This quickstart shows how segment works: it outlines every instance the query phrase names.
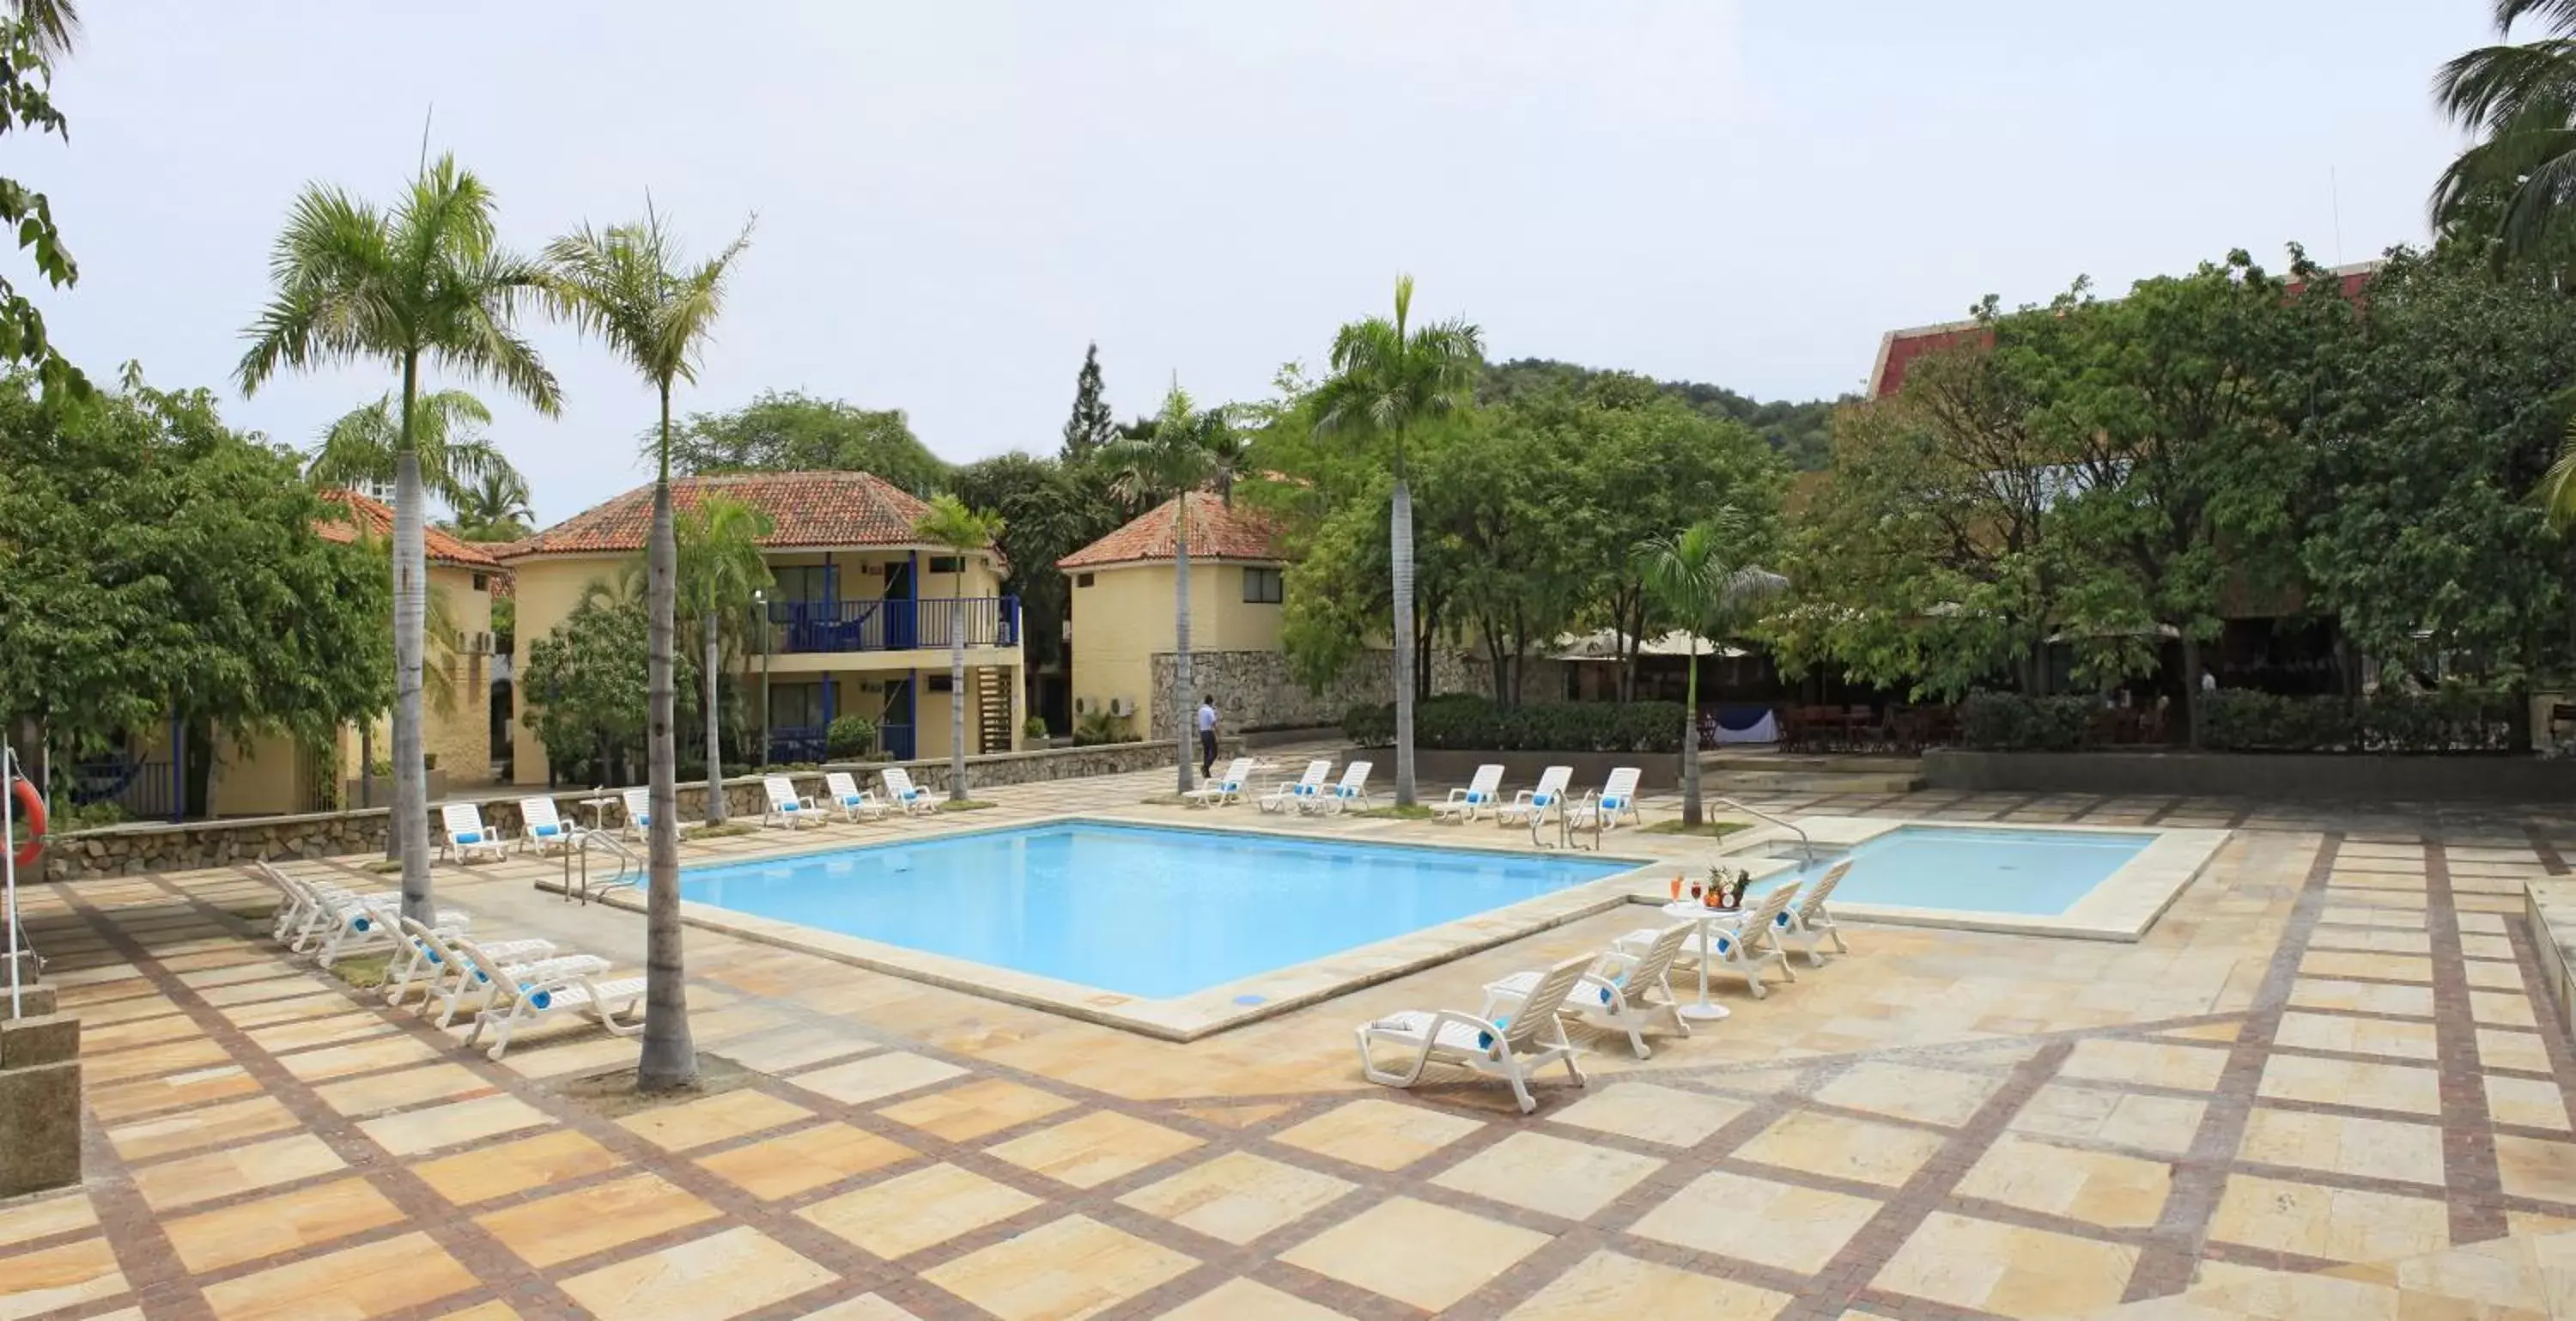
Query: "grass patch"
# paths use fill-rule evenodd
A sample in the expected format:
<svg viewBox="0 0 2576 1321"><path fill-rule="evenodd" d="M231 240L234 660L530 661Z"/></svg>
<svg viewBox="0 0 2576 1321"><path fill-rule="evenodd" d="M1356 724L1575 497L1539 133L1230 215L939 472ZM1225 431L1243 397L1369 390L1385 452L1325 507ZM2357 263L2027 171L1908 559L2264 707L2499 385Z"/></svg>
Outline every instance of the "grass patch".
<svg viewBox="0 0 2576 1321"><path fill-rule="evenodd" d="M1434 817L1433 809L1425 805L1391 805L1365 809L1355 815L1372 818L1410 820L1428 820Z"/></svg>
<svg viewBox="0 0 2576 1321"><path fill-rule="evenodd" d="M1741 822L1708 820L1695 827L1689 827L1677 818L1673 820L1660 822L1642 828L1647 833L1670 835L1686 835L1711 838L1720 837L1746 829L1750 823Z"/></svg>
<svg viewBox="0 0 2576 1321"><path fill-rule="evenodd" d="M393 954L389 952L346 958L337 961L327 971L352 988L364 990L383 987L388 978Z"/></svg>
<svg viewBox="0 0 2576 1321"><path fill-rule="evenodd" d="M255 905L230 908L224 911L237 918L253 922L272 921L276 915L279 905L273 904Z"/></svg>
<svg viewBox="0 0 2576 1321"><path fill-rule="evenodd" d="M378 874L391 874L400 872L402 868L401 860L388 858L375 861L365 865L368 871Z"/></svg>
<svg viewBox="0 0 2576 1321"><path fill-rule="evenodd" d="M1186 800L1177 792L1146 797L1138 801L1142 804L1152 806L1187 806Z"/></svg>
<svg viewBox="0 0 2576 1321"><path fill-rule="evenodd" d="M731 1059L703 1052L697 1056L698 1074L692 1085L663 1092L645 1093L636 1091L636 1069L632 1066L579 1077L555 1085L550 1089L601 1116L612 1120L661 1106L687 1102L743 1088L755 1075L753 1071Z"/></svg>
<svg viewBox="0 0 2576 1321"><path fill-rule="evenodd" d="M940 812L957 812L990 809L998 805L992 801L967 799L965 800L944 800L939 803L936 810Z"/></svg>
<svg viewBox="0 0 2576 1321"><path fill-rule="evenodd" d="M760 833L760 827L731 820L714 826L701 825L691 830L685 838L694 841L727 838Z"/></svg>

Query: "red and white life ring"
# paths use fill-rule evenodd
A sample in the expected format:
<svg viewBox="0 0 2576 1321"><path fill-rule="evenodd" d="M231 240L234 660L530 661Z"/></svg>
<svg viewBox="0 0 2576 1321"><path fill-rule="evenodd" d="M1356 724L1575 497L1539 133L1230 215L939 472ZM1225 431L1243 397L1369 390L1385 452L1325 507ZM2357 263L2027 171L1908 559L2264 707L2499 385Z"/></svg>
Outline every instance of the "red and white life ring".
<svg viewBox="0 0 2576 1321"><path fill-rule="evenodd" d="M23 823L25 842L16 850L15 861L18 866L33 866L41 851L47 827L46 813L42 796L30 781L22 777L12 777L10 791L18 820Z"/></svg>

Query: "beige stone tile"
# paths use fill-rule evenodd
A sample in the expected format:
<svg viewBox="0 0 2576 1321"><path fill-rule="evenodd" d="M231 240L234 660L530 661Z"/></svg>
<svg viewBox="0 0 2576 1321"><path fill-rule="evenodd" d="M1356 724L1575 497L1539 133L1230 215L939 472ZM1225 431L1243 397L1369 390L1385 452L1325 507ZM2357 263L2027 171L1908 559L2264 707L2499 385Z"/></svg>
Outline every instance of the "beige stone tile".
<svg viewBox="0 0 2576 1321"><path fill-rule="evenodd" d="M1661 1159L1532 1132L1520 1131L1454 1165L1431 1181L1440 1187L1574 1220L1586 1219L1666 1164Z"/></svg>
<svg viewBox="0 0 2576 1321"><path fill-rule="evenodd" d="M2108 1153L2067 1148L2007 1134L1995 1143L1957 1186L1956 1193L2111 1227L2142 1228L2156 1223L2170 1187L2170 1165Z"/></svg>
<svg viewBox="0 0 2576 1321"><path fill-rule="evenodd" d="M423 1233L412 1233L302 1260L211 1285L204 1290L207 1301L220 1321L298 1321L316 1316L315 1299L329 1298L331 1318L365 1318L420 1307L476 1286L476 1277Z"/></svg>
<svg viewBox="0 0 2576 1321"><path fill-rule="evenodd" d="M262 1090L258 1082L237 1065L228 1064L200 1070L153 1077L115 1085L85 1087L84 1099L93 1116L102 1123L114 1124L143 1115L167 1111L181 1106L196 1107Z"/></svg>
<svg viewBox="0 0 2576 1321"><path fill-rule="evenodd" d="M874 1255L893 1260L1041 1205L1041 1199L943 1162L814 1204L796 1212L800 1217Z"/></svg>
<svg viewBox="0 0 2576 1321"><path fill-rule="evenodd" d="M1546 1235L1401 1196L1388 1200L1301 1243L1280 1256L1280 1260L1426 1310L1438 1311L1458 1302L1548 1242Z"/></svg>
<svg viewBox="0 0 2576 1321"><path fill-rule="evenodd" d="M1077 1188L1087 1189L1175 1157L1202 1144L1199 1138L1117 1112L1103 1110L1005 1142L990 1149L992 1155Z"/></svg>
<svg viewBox="0 0 2576 1321"><path fill-rule="evenodd" d="M1936 1133L1804 1111L1785 1116L1737 1151L1742 1159L1823 1175L1892 1187L1900 1186L1940 1150L1945 1138Z"/></svg>
<svg viewBox="0 0 2576 1321"><path fill-rule="evenodd" d="M1720 1171L1702 1175L1637 1221L1629 1232L1694 1250L1753 1261L1804 1274L1820 1271L1879 1209L1878 1201L1822 1190L1799 1187Z"/></svg>
<svg viewBox="0 0 2576 1321"><path fill-rule="evenodd" d="M2256 1107L2251 1113L2237 1154L2241 1160L2440 1186L2445 1182L2441 1128L2431 1124L2406 1123Z"/></svg>
<svg viewBox="0 0 2576 1321"><path fill-rule="evenodd" d="M1694 1146L1752 1108L1749 1103L1731 1098L1681 1090L1648 1082L1623 1081L1599 1089L1574 1104L1550 1112L1544 1117L1551 1121L1677 1147Z"/></svg>
<svg viewBox="0 0 2576 1321"><path fill-rule="evenodd" d="M2542 1140L2506 1134L2496 1134L2495 1143L2502 1188L2508 1194L2576 1205L2576 1144Z"/></svg>
<svg viewBox="0 0 2576 1321"><path fill-rule="evenodd" d="M1003 1079L987 1077L888 1106L880 1112L886 1117L954 1142L967 1142L1068 1109L1076 1103L1066 1097Z"/></svg>
<svg viewBox="0 0 2576 1321"><path fill-rule="evenodd" d="M1483 1127L1483 1121L1375 1098L1352 1102L1275 1135L1277 1142L1374 1169L1392 1171L1404 1168Z"/></svg>
<svg viewBox="0 0 2576 1321"><path fill-rule="evenodd" d="M2497 960L2510 960L2516 957L2510 939L2500 934L2475 934L2469 924L2470 915L2463 914L2461 922L2462 934L2460 938L2463 954L2473 958Z"/></svg>
<svg viewBox="0 0 2576 1321"><path fill-rule="evenodd" d="M2334 1015L2291 1012L2283 1014L2276 1042L2287 1047L2389 1056L2403 1059L2431 1061L2438 1057L2435 1027L2430 1023L2414 1023L2352 1018Z"/></svg>
<svg viewBox="0 0 2576 1321"><path fill-rule="evenodd" d="M874 1055L809 1073L787 1077L783 1081L847 1104L857 1105L961 1076L966 1069L912 1053L897 1051Z"/></svg>
<svg viewBox="0 0 2576 1321"><path fill-rule="evenodd" d="M621 1118L618 1124L666 1151L684 1151L810 1118L812 1111L752 1089L740 1089L675 1105L659 1106Z"/></svg>
<svg viewBox="0 0 2576 1321"><path fill-rule="evenodd" d="M475 1217L475 1221L532 1266L549 1267L712 1218L718 1214L714 1208L679 1187L649 1173L640 1174L494 1210Z"/></svg>
<svg viewBox="0 0 2576 1321"><path fill-rule="evenodd" d="M0 1247L8 1247L92 1227L98 1223L96 1213L87 1194L76 1188L19 1201L0 1203Z"/></svg>
<svg viewBox="0 0 2576 1321"><path fill-rule="evenodd" d="M2428 1115L2441 1114L2438 1075L2432 1068L2282 1055L2274 1055L2267 1060L2257 1094L2268 1098L2333 1104Z"/></svg>
<svg viewBox="0 0 2576 1321"><path fill-rule="evenodd" d="M2378 928L2355 928L2320 925L2311 937L2311 949L2347 949L2386 953L2423 955L2429 953L2429 933L2420 930L2406 931Z"/></svg>
<svg viewBox="0 0 2576 1321"><path fill-rule="evenodd" d="M2439 1250L2448 1246L2448 1214L2441 1200L2335 1188L2243 1175L2230 1176L2210 1225L2210 1236L2229 1243L2343 1261L2379 1261Z"/></svg>
<svg viewBox="0 0 2576 1321"><path fill-rule="evenodd" d="M1508 1321L1587 1321L1604 1316L1701 1318L1705 1321L1766 1321L1791 1300L1793 1296L1637 1259L1606 1251L1595 1252L1507 1315Z"/></svg>
<svg viewBox="0 0 2576 1321"><path fill-rule="evenodd" d="M2395 929L2421 930L2425 928L2423 914L2418 911L2363 907L2346 904L2330 905L2321 911L2320 919L2322 923Z"/></svg>
<svg viewBox="0 0 2576 1321"><path fill-rule="evenodd" d="M278 1064L297 1079L310 1083L401 1066L440 1062L443 1056L428 1044L406 1035L361 1040L350 1044L294 1053L278 1057Z"/></svg>
<svg viewBox="0 0 2576 1321"><path fill-rule="evenodd" d="M82 1071L85 1084L103 1086L182 1071L193 1071L228 1062L232 1058L219 1043L198 1037L100 1054L82 1051Z"/></svg>
<svg viewBox="0 0 2576 1321"><path fill-rule="evenodd" d="M1335 1177L1273 1161L1247 1152L1229 1152L1117 1199L1123 1205L1166 1219L1203 1234L1240 1246L1335 1202L1357 1185Z"/></svg>
<svg viewBox="0 0 2576 1321"><path fill-rule="evenodd" d="M2538 1022L2531 1001L2526 994L2515 992L2471 991L2469 997L2472 1016L2479 1024L2536 1029Z"/></svg>
<svg viewBox="0 0 2576 1321"><path fill-rule="evenodd" d="M201 1030L192 1017L175 1013L116 1021L93 1025L84 1015L81 1049L85 1056L123 1050L137 1046L163 1043L199 1035Z"/></svg>
<svg viewBox="0 0 2576 1321"><path fill-rule="evenodd" d="M2060 1073L2067 1077L2154 1085L2183 1090L2206 1091L2215 1087L2230 1055L2225 1048L2187 1046L2109 1038L2079 1040Z"/></svg>
<svg viewBox="0 0 2576 1321"><path fill-rule="evenodd" d="M131 1164L214 1145L233 1143L299 1126L301 1121L274 1098L262 1095L198 1107L155 1118L136 1121L107 1130L107 1136L120 1158Z"/></svg>
<svg viewBox="0 0 2576 1321"><path fill-rule="evenodd" d="M2550 1059L2542 1037L2537 1033L2482 1027L2476 1031L2479 1064L2482 1069L2516 1069L2545 1073L2551 1071Z"/></svg>
<svg viewBox="0 0 2576 1321"><path fill-rule="evenodd" d="M303 994L276 999L222 1007L217 1011L237 1027L251 1029L265 1025L339 1015L350 1012L349 1003L344 996L324 988L316 987Z"/></svg>
<svg viewBox="0 0 2576 1321"><path fill-rule="evenodd" d="M2525 986L2518 968L2510 963L2471 959L2463 961L2462 966L2467 983L2474 988L2514 992L2524 991Z"/></svg>
<svg viewBox="0 0 2576 1321"><path fill-rule="evenodd" d="M365 1120L357 1127L395 1156L411 1156L469 1141L475 1141L556 1122L516 1096L500 1094Z"/></svg>
<svg viewBox="0 0 2576 1321"><path fill-rule="evenodd" d="M618 1167L622 1162L614 1153L582 1134L567 1128L530 1137L477 1147L453 1155L413 1165L414 1172L449 1201L462 1207L534 1188L564 1183Z"/></svg>
<svg viewBox="0 0 2576 1321"><path fill-rule="evenodd" d="M2012 1131L2044 1136L2095 1141L2173 1155L2189 1150L2206 1108L2202 1101L2054 1085L2042 1087L2008 1124Z"/></svg>
<svg viewBox="0 0 2576 1321"><path fill-rule="evenodd" d="M344 1163L320 1138L307 1134L298 1134L148 1166L133 1173L136 1188L155 1211L164 1211L260 1188L270 1187L344 1168Z"/></svg>
<svg viewBox="0 0 2576 1321"><path fill-rule="evenodd" d="M914 1157L918 1153L900 1143L835 1121L766 1139L698 1159L701 1165L764 1201L785 1198Z"/></svg>
<svg viewBox="0 0 2576 1321"><path fill-rule="evenodd" d="M128 1287L109 1242L104 1237L93 1237L0 1260L0 1317L30 1317L110 1299L126 1293Z"/></svg>
<svg viewBox="0 0 2576 1321"><path fill-rule="evenodd" d="M2386 953L2340 951L2319 949L2308 951L2301 960L2298 972L2303 977L2334 978L2367 978L2430 984L2433 975L2430 958Z"/></svg>
<svg viewBox="0 0 2576 1321"><path fill-rule="evenodd" d="M1286 1112L1290 1107L1285 1104L1272 1103L1236 1106L1212 1105L1185 1106L1180 1108L1181 1113L1195 1119L1229 1128L1242 1129L1264 1122Z"/></svg>
<svg viewBox="0 0 2576 1321"><path fill-rule="evenodd" d="M2062 1315L2106 1307L2119 1301L2135 1263L2137 1249L1989 1222L1937 1211L1924 1222L1872 1280L1874 1288L2012 1316Z"/></svg>
<svg viewBox="0 0 2576 1321"><path fill-rule="evenodd" d="M278 1053L325 1045L345 1044L393 1034L399 1030L397 1025L372 1012L358 1010L291 1019L250 1030L245 1034L265 1051Z"/></svg>
<svg viewBox="0 0 2576 1321"><path fill-rule="evenodd" d="M404 1219L404 1214L362 1178L346 1178L220 1209L166 1221L162 1224L180 1260L192 1272L205 1273L334 1240Z"/></svg>
<svg viewBox="0 0 2576 1321"><path fill-rule="evenodd" d="M2488 1112L2497 1123L2565 1132L2571 1129L2563 1095L2555 1081L2491 1075L2484 1075L2483 1080Z"/></svg>
<svg viewBox="0 0 2576 1321"><path fill-rule="evenodd" d="M2383 984L2305 977L2295 980L2289 1003L2294 1007L2401 1015L2430 1019L2434 1014L2433 995L2430 987Z"/></svg>
<svg viewBox="0 0 2576 1321"><path fill-rule="evenodd" d="M876 1049L875 1045L836 1027L794 1028L760 1034L726 1043L720 1053L757 1072L781 1074L831 1060L836 1060Z"/></svg>
<svg viewBox="0 0 2576 1321"><path fill-rule="evenodd" d="M838 1279L834 1273L748 1227L737 1227L573 1276L562 1283L563 1291L595 1315L627 1321L716 1321L770 1305Z"/></svg>
<svg viewBox="0 0 2576 1321"><path fill-rule="evenodd" d="M1159 1316L1158 1321L1347 1321L1344 1315L1240 1276L1230 1280Z"/></svg>
<svg viewBox="0 0 2576 1321"><path fill-rule="evenodd" d="M2002 1081L1995 1076L1880 1062L1864 1062L1844 1072L1817 1093L1818 1099L1830 1104L1955 1127L1970 1118Z"/></svg>
<svg viewBox="0 0 2576 1321"><path fill-rule="evenodd" d="M1080 1215L1072 1215L924 1271L921 1278L1007 1321L1073 1321L1092 1316L1185 1273L1198 1263L1191 1257Z"/></svg>
<svg viewBox="0 0 2576 1321"><path fill-rule="evenodd" d="M915 1314L898 1307L875 1294L868 1294L804 1314L796 1321L919 1321Z"/></svg>
<svg viewBox="0 0 2576 1321"><path fill-rule="evenodd" d="M491 1092L493 1087L469 1069L453 1063L442 1063L386 1074L371 1075L319 1087L314 1090L325 1103L343 1115L362 1116L432 1101L464 1098Z"/></svg>

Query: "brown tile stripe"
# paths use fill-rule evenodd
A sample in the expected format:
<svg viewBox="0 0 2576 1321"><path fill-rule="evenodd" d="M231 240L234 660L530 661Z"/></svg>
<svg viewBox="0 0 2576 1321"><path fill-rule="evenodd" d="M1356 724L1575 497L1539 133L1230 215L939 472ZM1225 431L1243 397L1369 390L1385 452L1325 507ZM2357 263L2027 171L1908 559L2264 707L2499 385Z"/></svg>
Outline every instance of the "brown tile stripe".
<svg viewBox="0 0 2576 1321"><path fill-rule="evenodd" d="M2325 832L2264 977L2188 1151L2174 1163L2171 1186L2148 1246L2141 1252L2122 1297L2126 1302L2178 1293L2191 1286L2195 1262L2205 1253L2208 1225L2215 1212L2297 976L2297 968L2327 897L2327 884L2343 838L2339 832Z"/></svg>
<svg viewBox="0 0 2576 1321"><path fill-rule="evenodd" d="M2536 823L2525 821L2523 831L2529 846L2538 858L2546 872L2554 876L2567 874L2570 867L2551 839Z"/></svg>
<svg viewBox="0 0 2576 1321"><path fill-rule="evenodd" d="M2437 840L2425 844L2427 927L2432 955L2437 1052L2451 1243L2455 1246L2502 1238L2510 1228L2498 1199L2502 1193L2493 1137L2478 1062L2475 1021L2462 956L2457 906L2450 882L2447 848Z"/></svg>

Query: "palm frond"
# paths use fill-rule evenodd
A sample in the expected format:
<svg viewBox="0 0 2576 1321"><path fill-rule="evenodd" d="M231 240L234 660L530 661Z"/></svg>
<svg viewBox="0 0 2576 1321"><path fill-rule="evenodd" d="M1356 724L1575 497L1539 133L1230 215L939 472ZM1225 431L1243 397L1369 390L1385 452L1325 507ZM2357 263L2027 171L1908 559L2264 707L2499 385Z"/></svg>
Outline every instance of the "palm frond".
<svg viewBox="0 0 2576 1321"><path fill-rule="evenodd" d="M2494 0L2493 17L2499 34L2507 33L2525 17L2541 17L2547 29L2566 35L2576 35L2576 0Z"/></svg>

